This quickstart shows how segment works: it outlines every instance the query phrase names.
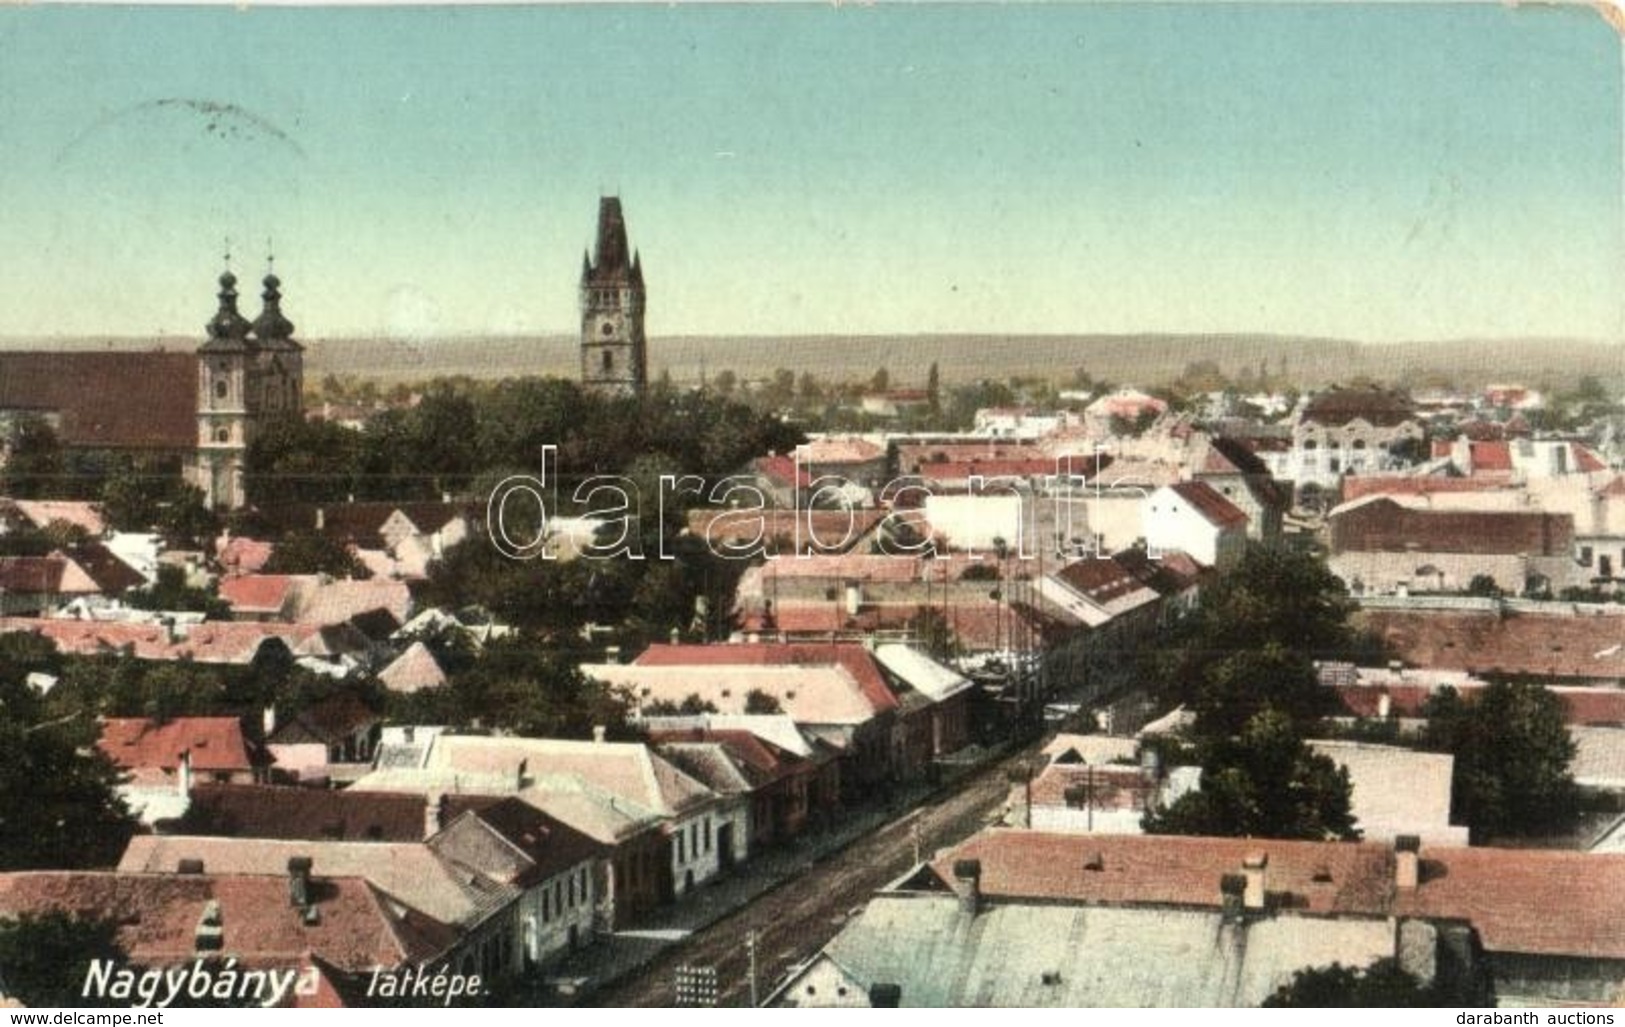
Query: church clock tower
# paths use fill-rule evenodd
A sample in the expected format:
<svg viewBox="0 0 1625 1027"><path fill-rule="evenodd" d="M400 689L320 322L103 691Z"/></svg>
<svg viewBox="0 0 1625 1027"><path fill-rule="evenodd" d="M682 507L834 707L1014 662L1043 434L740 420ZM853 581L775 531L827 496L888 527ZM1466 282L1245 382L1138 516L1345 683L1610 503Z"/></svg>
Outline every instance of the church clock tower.
<svg viewBox="0 0 1625 1027"><path fill-rule="evenodd" d="M602 197L600 203L596 243L592 255L584 255L580 291L582 323L580 341L582 381L590 389L612 394L641 395L647 386L647 358L644 328L645 290L639 255L630 251L619 197Z"/></svg>
<svg viewBox="0 0 1625 1027"><path fill-rule="evenodd" d="M302 418L302 346L293 339L294 326L281 312L280 280L269 272L264 280L263 309L252 324L238 310L237 278L228 269L219 277L218 310L206 327L208 338L198 349L197 446L188 470L188 481L202 491L205 505L213 509L236 509L246 504L245 477L248 447L268 423Z"/></svg>

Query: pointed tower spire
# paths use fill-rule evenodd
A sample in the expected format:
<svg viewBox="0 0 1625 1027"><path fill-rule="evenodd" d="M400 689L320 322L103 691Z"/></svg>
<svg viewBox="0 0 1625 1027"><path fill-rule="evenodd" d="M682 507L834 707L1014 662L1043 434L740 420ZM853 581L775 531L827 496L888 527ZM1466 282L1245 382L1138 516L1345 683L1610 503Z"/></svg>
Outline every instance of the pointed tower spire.
<svg viewBox="0 0 1625 1027"><path fill-rule="evenodd" d="M206 325L206 332L211 341L225 344L240 343L248 336L251 327L249 323L239 312L237 304L238 294L236 287L237 279L230 269L229 247L225 256L225 267L219 278L218 306L215 315Z"/></svg>
<svg viewBox="0 0 1625 1027"><path fill-rule="evenodd" d="M261 342L290 339L295 327L283 314L280 308L280 281L274 272L274 255L267 255L267 274L263 281L262 312L252 325L253 334Z"/></svg>

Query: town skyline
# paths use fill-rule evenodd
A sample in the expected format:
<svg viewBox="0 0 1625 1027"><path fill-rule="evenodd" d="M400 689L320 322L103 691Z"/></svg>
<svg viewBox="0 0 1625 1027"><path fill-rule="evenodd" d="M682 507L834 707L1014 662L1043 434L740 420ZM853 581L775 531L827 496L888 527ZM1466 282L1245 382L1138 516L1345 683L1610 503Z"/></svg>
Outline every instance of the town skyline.
<svg viewBox="0 0 1625 1027"><path fill-rule="evenodd" d="M1090 334L1245 332L1382 341L1537 336L1619 341L1623 332L1619 42L1605 21L1585 8L1217 6L829 8L210 9L11 9L0 16L0 123L18 157L2 175L16 208L5 234L29 258L0 268L0 336L195 336L208 314L227 236L249 305L273 249L293 320L306 337L570 334L578 317L575 287L598 195L620 195L650 282L649 335Z"/></svg>

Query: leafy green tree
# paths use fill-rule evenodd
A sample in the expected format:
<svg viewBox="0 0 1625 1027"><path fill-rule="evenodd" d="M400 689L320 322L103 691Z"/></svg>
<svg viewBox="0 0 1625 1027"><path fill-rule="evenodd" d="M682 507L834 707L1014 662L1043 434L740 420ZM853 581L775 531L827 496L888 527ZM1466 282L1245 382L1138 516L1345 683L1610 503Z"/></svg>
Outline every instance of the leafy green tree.
<svg viewBox="0 0 1625 1027"><path fill-rule="evenodd" d="M1538 684L1494 681L1470 701L1449 687L1432 695L1422 710L1428 721L1423 744L1430 749L1454 755L1451 821L1468 825L1475 842L1498 837L1561 833L1573 828L1579 814L1579 791L1569 767L1577 749L1566 727L1564 707L1558 697Z"/></svg>
<svg viewBox="0 0 1625 1027"><path fill-rule="evenodd" d="M193 486L181 486L171 491L159 510L156 525L164 544L170 548L188 550L202 550L208 548L209 542L220 532L221 518L205 505L203 491Z"/></svg>
<svg viewBox="0 0 1625 1027"><path fill-rule="evenodd" d="M1477 1005L1440 987L1423 986L1415 977L1401 969L1393 959L1384 959L1362 969L1347 967L1337 964L1298 971L1290 983L1283 985L1262 1003L1265 1008L1405 1008Z"/></svg>
<svg viewBox="0 0 1625 1027"><path fill-rule="evenodd" d="M262 570L268 574L325 574L340 578L366 579L372 576L365 566L343 545L319 532L311 530L290 532L277 541Z"/></svg>
<svg viewBox="0 0 1625 1027"><path fill-rule="evenodd" d="M126 597L127 604L138 609L173 612L201 612L209 619L230 619L230 607L213 589L189 585L185 568L173 565L162 565L158 569L155 581L144 588L133 590Z"/></svg>
<svg viewBox="0 0 1625 1027"><path fill-rule="evenodd" d="M26 914L17 918L0 920L0 983L8 997L15 997L29 1007L77 1007L112 1003L82 992L89 966L98 961L110 961L123 966L128 958L116 939L116 924L108 920L82 919L59 911L38 915Z"/></svg>
<svg viewBox="0 0 1625 1027"><path fill-rule="evenodd" d="M343 500L355 491L362 435L354 430L327 421L279 420L265 426L248 448L245 485L250 503L262 506L294 502L335 502Z"/></svg>
<svg viewBox="0 0 1625 1027"><path fill-rule="evenodd" d="M1165 644L1152 657L1154 675L1166 700L1188 704L1198 713L1200 734L1231 734L1266 707L1281 711L1302 727L1325 712L1325 690L1318 687L1312 660L1345 656L1362 648L1362 641L1347 625L1352 606L1342 583L1314 556L1274 547L1250 546L1236 568L1203 591L1197 609L1172 629Z"/></svg>
<svg viewBox="0 0 1625 1027"><path fill-rule="evenodd" d="M1496 598L1502 597L1503 593L1493 576L1481 573L1473 576L1469 582L1466 591L1467 595L1479 597Z"/></svg>
<svg viewBox="0 0 1625 1027"><path fill-rule="evenodd" d="M1248 722L1239 737L1210 739L1202 745L1203 765L1200 789L1184 796L1165 809L1148 811L1142 823L1147 833L1323 840L1360 838L1350 811L1351 787L1346 770L1308 748L1285 715L1274 710L1258 713Z"/></svg>
<svg viewBox="0 0 1625 1027"><path fill-rule="evenodd" d="M950 659L959 654L959 642L943 612L937 608L922 605L916 609L915 615L908 621L908 629L929 656L938 660Z"/></svg>
<svg viewBox="0 0 1625 1027"><path fill-rule="evenodd" d="M135 826L126 807L114 790L120 773L104 755L88 746L94 723L74 716L46 719L42 700L25 681L25 664L11 664L11 673L0 674L0 834L7 842L0 846L0 871L52 868L108 867L116 863Z"/></svg>
<svg viewBox="0 0 1625 1027"><path fill-rule="evenodd" d="M6 495L15 498L59 498L63 496L65 467L63 451L56 430L42 417L29 415L19 418L11 424L3 470L0 477Z"/></svg>

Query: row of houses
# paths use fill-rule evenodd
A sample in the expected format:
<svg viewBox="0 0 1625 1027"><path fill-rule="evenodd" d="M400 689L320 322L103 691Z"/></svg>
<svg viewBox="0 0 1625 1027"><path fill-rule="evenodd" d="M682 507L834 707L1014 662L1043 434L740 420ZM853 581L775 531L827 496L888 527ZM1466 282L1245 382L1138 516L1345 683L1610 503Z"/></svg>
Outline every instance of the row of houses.
<svg viewBox="0 0 1625 1027"><path fill-rule="evenodd" d="M1356 843L1058 833L994 828L932 859L874 897L817 956L791 973L768 1000L778 1006L1226 1007L1259 1005L1302 970L1331 966L1362 967L1384 959L1469 1005L1600 1005L1618 1001L1625 983L1625 937L1615 928L1625 908L1625 857L1549 850L1483 849L1425 844L1414 836Z"/></svg>

